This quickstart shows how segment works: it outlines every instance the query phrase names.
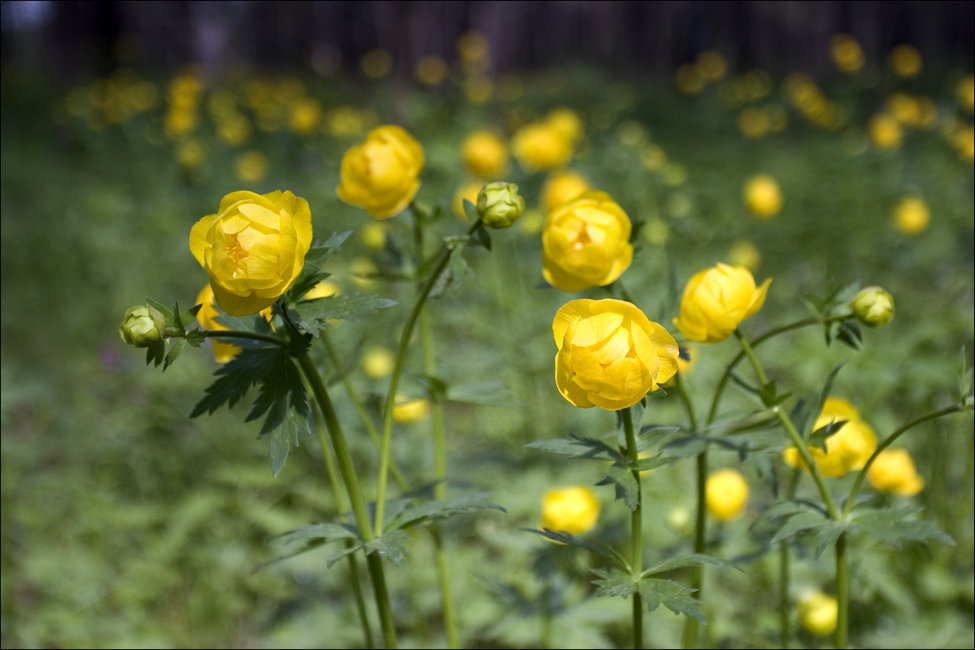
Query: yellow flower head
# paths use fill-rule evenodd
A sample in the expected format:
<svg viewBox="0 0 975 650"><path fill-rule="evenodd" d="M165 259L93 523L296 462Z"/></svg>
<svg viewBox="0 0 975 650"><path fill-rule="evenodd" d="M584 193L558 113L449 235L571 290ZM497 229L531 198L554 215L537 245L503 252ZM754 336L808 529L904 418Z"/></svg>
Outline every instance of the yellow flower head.
<svg viewBox="0 0 975 650"><path fill-rule="evenodd" d="M609 299L599 300L572 300L558 310L553 323L553 332L559 351L556 357L556 382L559 390L570 403L583 408L598 406L610 411L630 407L677 373L678 346L672 336L661 326L648 320L642 311L631 303Z"/></svg>
<svg viewBox="0 0 975 650"><path fill-rule="evenodd" d="M633 249L630 243L631 223L625 212L608 194L598 191L587 191L573 200L563 204L548 214L542 233L543 251L543 274L548 283L564 291L579 291L596 286L605 286L615 281L632 262Z"/></svg>
<svg viewBox="0 0 975 650"><path fill-rule="evenodd" d="M919 197L908 196L901 199L896 206L894 212L894 222L898 231L907 236L915 236L926 230L930 222L930 211L925 201Z"/></svg>
<svg viewBox="0 0 975 650"><path fill-rule="evenodd" d="M867 473L867 478L872 487L880 492L891 493L903 497L912 497L919 493L925 485L925 481L917 472L915 464L910 454L905 448L887 449L880 453L871 465Z"/></svg>
<svg viewBox="0 0 975 650"><path fill-rule="evenodd" d="M771 126L770 118L767 112L759 108L751 107L747 107L739 113L738 120L738 128L741 133L747 137L753 139L759 139L766 136L770 130Z"/></svg>
<svg viewBox="0 0 975 650"><path fill-rule="evenodd" d="M542 516L541 527L556 531L561 531L575 535L581 535L595 528L601 511L601 504L593 490L584 486L579 486L551 490L545 493L542 500Z"/></svg>
<svg viewBox="0 0 975 650"><path fill-rule="evenodd" d="M923 63L921 54L916 47L907 44L903 44L895 47L891 52L889 60L891 67L898 76L909 79L917 77L920 73Z"/></svg>
<svg viewBox="0 0 975 650"><path fill-rule="evenodd" d="M541 190L541 208L546 214L558 207L576 198L591 188L587 180L581 175L571 171L563 171L550 176L546 181Z"/></svg>
<svg viewBox="0 0 975 650"><path fill-rule="evenodd" d="M754 279L750 271L742 267L734 267L720 263L716 266L699 272L689 281L682 298L680 316L673 322L688 339L705 343L717 343L725 340L736 330L739 324L759 311L763 305L771 279L767 279L760 287L756 287Z"/></svg>
<svg viewBox="0 0 975 650"><path fill-rule="evenodd" d="M479 192L483 185L481 181L469 181L458 188L455 193L451 205L455 216L460 220L465 222L469 221L464 208L464 201L466 200L476 205Z"/></svg>
<svg viewBox="0 0 975 650"><path fill-rule="evenodd" d="M507 169L509 160L507 147L504 141L491 131L487 130L479 130L467 136L461 146L461 153L464 163L475 175L485 178L491 178L503 175Z"/></svg>
<svg viewBox="0 0 975 650"><path fill-rule="evenodd" d="M343 157L341 165L341 182L336 191L341 201L364 208L371 216L378 218L388 218L396 215L408 206L415 196L420 186L419 175L424 165L424 154L422 146L404 129L395 125L385 125L372 130L364 141L348 150Z"/></svg>
<svg viewBox="0 0 975 650"><path fill-rule="evenodd" d="M572 157L572 142L558 128L547 122L534 122L520 128L514 135L512 141L512 150L514 155L525 170L529 172L534 172L565 164Z"/></svg>
<svg viewBox="0 0 975 650"><path fill-rule="evenodd" d="M545 122L553 128L559 133L569 142L574 144L582 137L583 131L583 125L582 121L577 113L571 109L562 107L553 110L545 117Z"/></svg>
<svg viewBox="0 0 975 650"><path fill-rule="evenodd" d="M880 327L885 325L893 319L895 312L895 306L891 294L879 286L871 286L863 289L855 296L850 305L854 314L860 322L870 327Z"/></svg>
<svg viewBox="0 0 975 650"><path fill-rule="evenodd" d="M367 222L362 228L360 232L360 238L366 247L372 250L381 250L385 248L386 242L387 228L383 222Z"/></svg>
<svg viewBox="0 0 975 650"><path fill-rule="evenodd" d="M749 487L745 478L739 471L731 468L725 468L709 475L706 484L706 505L708 513L714 518L720 521L730 521L739 518L744 512L749 496Z"/></svg>
<svg viewBox="0 0 975 650"><path fill-rule="evenodd" d="M826 636L831 634L835 631L838 615L838 602L834 597L818 592L814 592L801 597L799 603L799 620L802 627L812 634L818 636Z"/></svg>
<svg viewBox="0 0 975 650"><path fill-rule="evenodd" d="M435 86L441 84L446 78L449 71L449 67L443 58L435 55L429 55L423 57L416 63L414 71L415 77L421 83L428 86Z"/></svg>
<svg viewBox="0 0 975 650"><path fill-rule="evenodd" d="M231 146L238 146L247 140L251 133L251 126L247 117L237 112L233 112L222 117L218 120L216 132L219 139L224 143Z"/></svg>
<svg viewBox="0 0 975 650"><path fill-rule="evenodd" d="M312 240L311 214L307 201L288 192L276 191L262 196L246 190L227 194L221 202L217 213L203 218L192 227L189 243L193 255L210 276L210 283L220 308L232 316L244 316L256 313L271 305L289 288L301 271Z"/></svg>
<svg viewBox="0 0 975 650"><path fill-rule="evenodd" d="M764 220L773 217L781 210L783 202L780 186L774 177L766 174L760 174L747 179L743 192L744 202L750 211L757 217Z"/></svg>
<svg viewBox="0 0 975 650"><path fill-rule="evenodd" d="M841 428L826 440L826 453L819 447L809 447L810 454L824 476L835 478L842 477L849 472L862 469L877 447L877 438L869 424L862 420L858 411L847 400L831 396L825 401L822 411L813 426L813 432L834 422L846 421ZM783 453L784 461L791 467L801 466L804 470L808 471L796 448L787 448Z"/></svg>
<svg viewBox="0 0 975 650"><path fill-rule="evenodd" d="M395 358L393 354L387 349L383 347L372 347L363 354L362 363L363 369L367 376L373 379L381 379L390 375L394 367Z"/></svg>
<svg viewBox="0 0 975 650"><path fill-rule="evenodd" d="M256 183L264 179L268 170L268 160L261 152L254 150L250 150L239 155L235 162L235 172L238 179L247 183Z"/></svg>
<svg viewBox="0 0 975 650"><path fill-rule="evenodd" d="M722 80L727 74L728 65L726 57L720 52L713 50L707 50L700 53L697 60L697 68L699 73L706 81L715 82Z"/></svg>
<svg viewBox="0 0 975 650"><path fill-rule="evenodd" d="M397 395L393 411L393 418L396 422L404 424L411 424L425 419L429 417L430 409L429 399L421 397L419 398L409 399L402 395Z"/></svg>
<svg viewBox="0 0 975 650"><path fill-rule="evenodd" d="M832 60L841 71L850 74L855 73L861 70L864 64L864 55L861 47L856 38L848 34L838 34L831 39L830 44L830 52Z"/></svg>
<svg viewBox="0 0 975 650"><path fill-rule="evenodd" d="M289 108L289 127L292 132L301 136L308 136L317 131L321 118L321 106L316 100L307 97L303 97L294 102Z"/></svg>
<svg viewBox="0 0 975 650"><path fill-rule="evenodd" d="M871 139L877 148L884 150L894 150L900 148L903 138L903 131L901 125L895 117L885 113L878 113L871 118L868 125L868 129Z"/></svg>

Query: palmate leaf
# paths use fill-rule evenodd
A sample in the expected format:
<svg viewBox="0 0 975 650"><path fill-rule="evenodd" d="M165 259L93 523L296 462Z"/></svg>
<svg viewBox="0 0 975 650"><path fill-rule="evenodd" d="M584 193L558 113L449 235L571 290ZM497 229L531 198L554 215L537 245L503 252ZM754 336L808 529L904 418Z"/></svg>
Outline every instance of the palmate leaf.
<svg viewBox="0 0 975 650"><path fill-rule="evenodd" d="M354 525L340 523L319 523L297 528L278 535L274 539L283 539L286 546L302 540L323 540L325 543L342 539L358 539L358 531Z"/></svg>
<svg viewBox="0 0 975 650"><path fill-rule="evenodd" d="M313 336L318 336L319 332L328 325L323 321L331 319L355 320L358 316L377 313L379 309L387 308L398 304L394 301L376 296L360 296L353 294L326 297L313 300L300 302L288 308L287 315L294 324Z"/></svg>
<svg viewBox="0 0 975 650"><path fill-rule="evenodd" d="M631 511L635 511L639 504L640 498L639 487L630 467L629 468L622 459L610 466L607 470L607 477L595 485L599 486L612 484L615 488L615 496L616 500L624 500L627 506Z"/></svg>
<svg viewBox="0 0 975 650"><path fill-rule="evenodd" d="M753 523L750 528L754 529L761 523L774 519L785 517L801 513L817 512L825 516L823 512L817 508L813 507L809 502L796 500L778 502L765 510Z"/></svg>
<svg viewBox="0 0 975 650"><path fill-rule="evenodd" d="M263 381L267 373L281 352L280 348L275 346L249 349L245 349L230 361L219 368L213 375L220 377L205 391L205 396L194 408L190 416L194 418L206 413L212 414L225 403L231 408L244 396L251 387Z"/></svg>
<svg viewBox="0 0 975 650"><path fill-rule="evenodd" d="M576 458L596 460L620 461L622 457L618 451L608 444L598 439L571 434L569 439L553 439L529 443L526 447L546 450L551 452Z"/></svg>
<svg viewBox="0 0 975 650"><path fill-rule="evenodd" d="M627 598L638 590L636 583L633 581L632 576L626 573L612 569L591 569L592 572L600 578L591 582L598 587L595 593L595 597L618 597Z"/></svg>
<svg viewBox="0 0 975 650"><path fill-rule="evenodd" d="M954 545L953 538L930 522L910 518L924 509L914 506L884 509L862 509L853 513L853 522L856 527L875 540L888 544L896 548L901 548L904 542L926 542L932 540Z"/></svg>
<svg viewBox="0 0 975 650"><path fill-rule="evenodd" d="M475 493L442 500L430 501L404 509L397 517L387 525L390 530L407 527L422 525L437 519L445 519L455 515L490 509L506 512L504 508L499 505L488 500L490 493Z"/></svg>
<svg viewBox="0 0 975 650"><path fill-rule="evenodd" d="M267 414L260 435L264 436L279 428L285 421L285 417L292 409L299 417L306 418L309 412L308 404L300 374L287 349L279 349L278 353L262 379L260 393L245 421L253 421Z"/></svg>
<svg viewBox="0 0 975 650"><path fill-rule="evenodd" d="M827 452L827 447L826 442L831 436L836 434L847 422L846 420L834 421L818 429L808 436L808 445L820 448L824 453Z"/></svg>
<svg viewBox="0 0 975 650"><path fill-rule="evenodd" d="M530 529L525 528L520 530L539 535L553 541L578 547L587 550L603 557L609 561L621 570L629 574L630 569L628 561L615 549L611 547L606 547L588 541L565 531L556 531L546 528L542 530Z"/></svg>
<svg viewBox="0 0 975 650"><path fill-rule="evenodd" d="M317 271L329 259L334 255L353 232L353 229L339 233L333 233L324 244L314 244L305 255L305 263L306 267L311 267Z"/></svg>
<svg viewBox="0 0 975 650"><path fill-rule="evenodd" d="M706 625L707 621L698 601L690 595L694 590L672 581L652 578L644 578L639 581L637 588L648 608L652 612L662 605L676 614L691 617Z"/></svg>
<svg viewBox="0 0 975 650"><path fill-rule="evenodd" d="M798 533L818 528L829 522L825 516L817 512L803 512L791 516L779 529L770 541L771 546Z"/></svg>
<svg viewBox="0 0 975 650"><path fill-rule="evenodd" d="M381 559L386 559L399 568L404 563L406 548L401 542L411 539L406 533L401 530L393 530L365 544L366 554L378 553Z"/></svg>
<svg viewBox="0 0 975 650"><path fill-rule="evenodd" d="M299 435L308 433L307 415L302 415L293 409L289 409L284 418L268 435L269 440L270 456L273 475L277 477L283 468L290 451L290 446L299 446Z"/></svg>

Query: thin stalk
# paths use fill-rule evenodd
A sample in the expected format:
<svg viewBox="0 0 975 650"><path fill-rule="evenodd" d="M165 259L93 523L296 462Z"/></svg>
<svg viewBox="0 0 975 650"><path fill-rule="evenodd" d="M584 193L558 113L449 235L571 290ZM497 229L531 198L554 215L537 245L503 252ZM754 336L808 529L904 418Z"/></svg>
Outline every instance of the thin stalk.
<svg viewBox="0 0 975 650"><path fill-rule="evenodd" d="M843 650L847 649L848 629L849 585L847 550L847 536L845 532L838 537L835 545L836 559L837 598L838 604L837 624L835 636L835 645L838 650Z"/></svg>
<svg viewBox="0 0 975 650"><path fill-rule="evenodd" d="M634 577L642 575L643 570L642 556L643 552L642 531L642 500L640 472L634 469L632 473L637 486L638 501L636 509L631 512L631 529L632 569ZM643 611L641 595L637 592L633 594L633 637L634 649L639 650L643 648ZM629 459L634 465L639 459L636 438L630 409L626 408L621 411Z"/></svg>
<svg viewBox="0 0 975 650"><path fill-rule="evenodd" d="M771 407L785 429L806 465L809 469L816 483L826 506L830 520L840 520L840 514L823 476L817 464L813 461L806 442L802 438L787 412L778 405ZM768 384L768 378L749 343L739 330L735 330L735 335L739 340L745 353L748 357L762 386Z"/></svg>
<svg viewBox="0 0 975 650"><path fill-rule="evenodd" d="M780 543L779 555L780 565L779 569L780 585L780 601L779 606L780 628L780 644L783 649L788 648L792 633L791 628L791 610L790 591L791 571L790 567L791 561L791 545L787 540ZM800 468L794 468L785 500L793 500L801 474Z"/></svg>
<svg viewBox="0 0 975 650"><path fill-rule="evenodd" d="M359 484L354 463L347 442L324 383L310 358L305 354L297 360L309 383L324 417L346 489L360 537L366 543L375 539L364 497ZM394 624L385 581L384 571L379 553L369 553L366 558L379 613L386 648L397 648L397 643Z"/></svg>
<svg viewBox="0 0 975 650"><path fill-rule="evenodd" d="M383 518L385 506L385 497L388 480L393 422L394 401L408 346L414 327L425 302L439 277L448 264L454 245L449 243L445 248L426 282L421 290L404 326L386 398L376 503L376 534L381 535L383 528ZM470 235L481 224L480 219L469 227L466 235Z"/></svg>
<svg viewBox="0 0 975 650"><path fill-rule="evenodd" d="M338 477L338 469L325 428L318 410L312 408L316 429L326 468L326 473L334 495L335 495L336 507L340 516L348 511L348 502ZM367 648L374 648L374 643L363 596L355 554L351 553L347 556L355 601ZM353 544L352 540L346 540L346 549L350 548Z"/></svg>
<svg viewBox="0 0 975 650"><path fill-rule="evenodd" d="M706 485L708 470L708 448L706 444L702 452L697 455L696 499L695 542L694 546L695 552L701 554L705 553L706 535ZM687 414L692 431L695 435L698 430L694 410L688 394L680 370L675 374L675 381ZM699 624L695 618L687 617L684 636L684 648L688 649L697 647ZM695 591L695 596L698 600L702 600L703 576L703 566L699 565L692 570L692 587Z"/></svg>
<svg viewBox="0 0 975 650"><path fill-rule="evenodd" d="M843 511L844 520L850 513L856 497L861 489L864 481L870 468L878 456L902 435L913 427L928 421L957 412L963 411L965 407L961 404L956 404L922 416L902 426L880 443L874 452L856 477Z"/></svg>
<svg viewBox="0 0 975 650"><path fill-rule="evenodd" d="M251 332L231 330L203 330L207 338L233 338L248 339L261 342L270 343L283 347L287 347L288 343L282 339L274 336Z"/></svg>

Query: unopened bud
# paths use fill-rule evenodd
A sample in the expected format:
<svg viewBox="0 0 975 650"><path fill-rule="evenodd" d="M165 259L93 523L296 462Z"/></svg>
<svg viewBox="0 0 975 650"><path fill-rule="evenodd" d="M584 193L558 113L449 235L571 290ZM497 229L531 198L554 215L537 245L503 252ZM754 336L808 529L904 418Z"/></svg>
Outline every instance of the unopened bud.
<svg viewBox="0 0 975 650"><path fill-rule="evenodd" d="M860 291L852 301L851 307L858 320L869 327L880 327L890 322L894 316L895 311L893 297L880 286L871 286Z"/></svg>
<svg viewBox="0 0 975 650"><path fill-rule="evenodd" d="M130 345L141 348L145 348L162 339L162 332L147 306L135 306L128 309L119 328L119 332L123 341Z"/></svg>
<svg viewBox="0 0 975 650"><path fill-rule="evenodd" d="M525 209L525 202L518 192L518 185L510 183L495 182L486 184L480 191L477 198L477 210L485 225L494 229L507 228L513 225Z"/></svg>

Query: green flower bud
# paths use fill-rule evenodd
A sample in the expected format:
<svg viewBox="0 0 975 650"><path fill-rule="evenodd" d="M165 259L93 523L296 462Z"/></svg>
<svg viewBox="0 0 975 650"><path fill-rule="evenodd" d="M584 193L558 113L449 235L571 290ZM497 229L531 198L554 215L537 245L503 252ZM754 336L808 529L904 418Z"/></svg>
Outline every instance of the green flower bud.
<svg viewBox="0 0 975 650"><path fill-rule="evenodd" d="M871 286L860 291L852 301L851 307L855 315L860 322L870 327L880 327L890 322L894 316L895 311L893 297L880 286Z"/></svg>
<svg viewBox="0 0 975 650"><path fill-rule="evenodd" d="M516 184L501 182L492 182L482 187L477 197L477 210L485 225L494 229L507 228L513 225L525 209L525 201L518 193L518 188Z"/></svg>
<svg viewBox="0 0 975 650"><path fill-rule="evenodd" d="M162 340L162 333L148 307L144 306L136 306L128 309L119 328L120 336L125 343L141 348L148 347L154 343Z"/></svg>

